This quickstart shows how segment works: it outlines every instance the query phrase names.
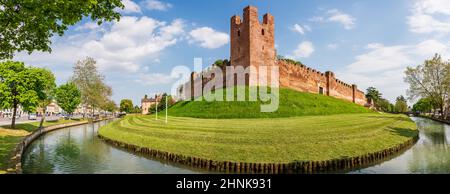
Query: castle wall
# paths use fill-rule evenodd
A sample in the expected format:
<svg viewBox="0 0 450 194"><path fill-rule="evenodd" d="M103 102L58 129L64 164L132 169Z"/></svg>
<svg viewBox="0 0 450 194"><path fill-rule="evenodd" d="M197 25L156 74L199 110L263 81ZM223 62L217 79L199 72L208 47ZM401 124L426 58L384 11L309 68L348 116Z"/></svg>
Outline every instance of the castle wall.
<svg viewBox="0 0 450 194"><path fill-rule="evenodd" d="M351 85L344 82L335 78L334 72L327 72L323 73L321 72L306 66L298 64L293 64L289 62L282 60L278 60L277 63L280 68L280 87L292 89L298 91L326 95L353 102L364 106L367 102L364 92L358 90L356 85Z"/></svg>
<svg viewBox="0 0 450 194"><path fill-rule="evenodd" d="M214 68L219 68L223 73L223 82L216 83L216 89L226 87L227 80L235 80L236 76L232 75L226 76L226 66L230 65L234 67L242 66L243 68L254 67L257 72L261 66L279 66L279 87L292 89L298 91L325 95L334 97L363 105L367 103L364 93L358 89L356 85L351 85L339 80L335 77L334 73L329 71L324 73L303 65L293 64L285 60L277 60L275 46L275 24L274 17L268 13L263 16L263 21L261 24L258 17L257 8L249 6L244 9L244 15L242 20L240 16L234 16L231 18L230 35L230 64L225 64L221 67L213 67L198 74L192 73L191 80L192 86L187 83L184 86L185 90L183 96L193 99L202 95L201 90L195 93L193 88L204 88L207 83L220 81L210 75ZM258 73L253 73L245 77L245 85L255 86L257 83ZM272 79L269 73L267 76L267 81ZM203 91L204 94L210 91ZM236 82L232 85L238 85Z"/></svg>
<svg viewBox="0 0 450 194"><path fill-rule="evenodd" d="M244 9L244 17L242 20L240 16L234 16L231 18L230 37L230 57L231 65L236 66L242 66L246 67L251 66L258 67L263 65L266 66L273 66L276 55L275 46L275 30L274 17L269 14L264 14L262 23L259 21L257 8L249 6Z"/></svg>

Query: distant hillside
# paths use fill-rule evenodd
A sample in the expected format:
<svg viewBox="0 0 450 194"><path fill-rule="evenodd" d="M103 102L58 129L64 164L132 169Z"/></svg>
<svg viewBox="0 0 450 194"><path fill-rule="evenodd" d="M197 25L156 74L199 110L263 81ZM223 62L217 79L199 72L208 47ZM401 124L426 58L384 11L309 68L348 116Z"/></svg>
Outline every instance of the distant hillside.
<svg viewBox="0 0 450 194"><path fill-rule="evenodd" d="M267 118L290 117L300 116L323 115L362 113L368 113L373 111L356 104L331 97L322 95L299 92L290 89L280 88L280 102L278 111L271 113L261 113L260 108L261 104L268 104L260 101L252 102L247 101L241 102L213 101L215 102L199 101L185 101L179 102L169 109L169 115L172 116L184 117L203 118ZM228 89L224 90L219 90L216 92L222 92L225 94L232 89ZM248 95L248 87L246 91Z"/></svg>

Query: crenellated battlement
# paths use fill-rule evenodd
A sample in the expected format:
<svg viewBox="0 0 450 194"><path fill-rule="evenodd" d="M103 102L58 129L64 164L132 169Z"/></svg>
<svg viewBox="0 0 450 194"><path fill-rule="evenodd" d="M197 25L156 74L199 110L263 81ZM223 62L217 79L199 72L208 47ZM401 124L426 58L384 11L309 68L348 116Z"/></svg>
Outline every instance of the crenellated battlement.
<svg viewBox="0 0 450 194"><path fill-rule="evenodd" d="M295 90L304 92L324 94L338 98L344 99L350 101L357 103L364 106L367 102L365 98L364 92L357 89L357 85L353 84L349 84L335 77L334 72L328 71L324 73L320 71L310 67L304 65L300 63L294 63L288 60L277 60L277 64L280 68L280 87L290 88Z"/></svg>
<svg viewBox="0 0 450 194"><path fill-rule="evenodd" d="M327 95L353 102L362 105L366 105L367 101L363 92L359 90L355 84L348 84L336 78L334 72L328 71L324 73L299 63L294 63L288 60L278 59L275 48L275 17L268 13L263 16L263 20L261 23L258 17L258 8L251 6L247 6L243 11L243 17L237 15L231 16L230 29L230 61L225 65L234 67L241 66L245 68L251 66L257 69L262 66L279 66L279 86L299 91ZM216 67L191 74L191 86L190 95L201 94L193 91L195 86L200 86L204 87L208 82L218 80L210 75L214 70ZM248 75L244 83L249 85L250 76L253 79L260 75ZM225 66L221 66L221 70L225 75ZM223 76L224 82L228 77ZM221 87L225 87L224 83Z"/></svg>

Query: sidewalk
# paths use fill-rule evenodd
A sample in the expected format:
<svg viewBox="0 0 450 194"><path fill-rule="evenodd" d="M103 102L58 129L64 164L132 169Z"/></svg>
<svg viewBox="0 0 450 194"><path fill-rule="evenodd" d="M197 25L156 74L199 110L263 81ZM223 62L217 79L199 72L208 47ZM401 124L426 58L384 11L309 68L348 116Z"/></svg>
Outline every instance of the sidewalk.
<svg viewBox="0 0 450 194"><path fill-rule="evenodd" d="M37 117L37 119L35 120L28 120L28 118L26 117L23 117L16 119L16 124L28 123L35 122L39 122L41 119L41 117ZM0 126L3 126L10 125L12 121L8 118L0 118ZM61 117L53 116L51 117L46 117L46 120L56 120L60 118Z"/></svg>

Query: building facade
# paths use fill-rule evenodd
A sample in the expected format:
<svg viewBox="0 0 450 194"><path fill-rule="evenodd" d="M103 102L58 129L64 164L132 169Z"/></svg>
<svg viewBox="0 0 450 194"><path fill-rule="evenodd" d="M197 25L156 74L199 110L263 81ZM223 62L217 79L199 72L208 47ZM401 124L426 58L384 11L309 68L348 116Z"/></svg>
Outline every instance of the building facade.
<svg viewBox="0 0 450 194"><path fill-rule="evenodd" d="M150 109L154 106L155 106L161 102L163 96L161 95L155 95L155 97L153 98L148 98L148 97L146 94L145 96L141 101L141 106L142 114L144 114L145 115L150 113Z"/></svg>

